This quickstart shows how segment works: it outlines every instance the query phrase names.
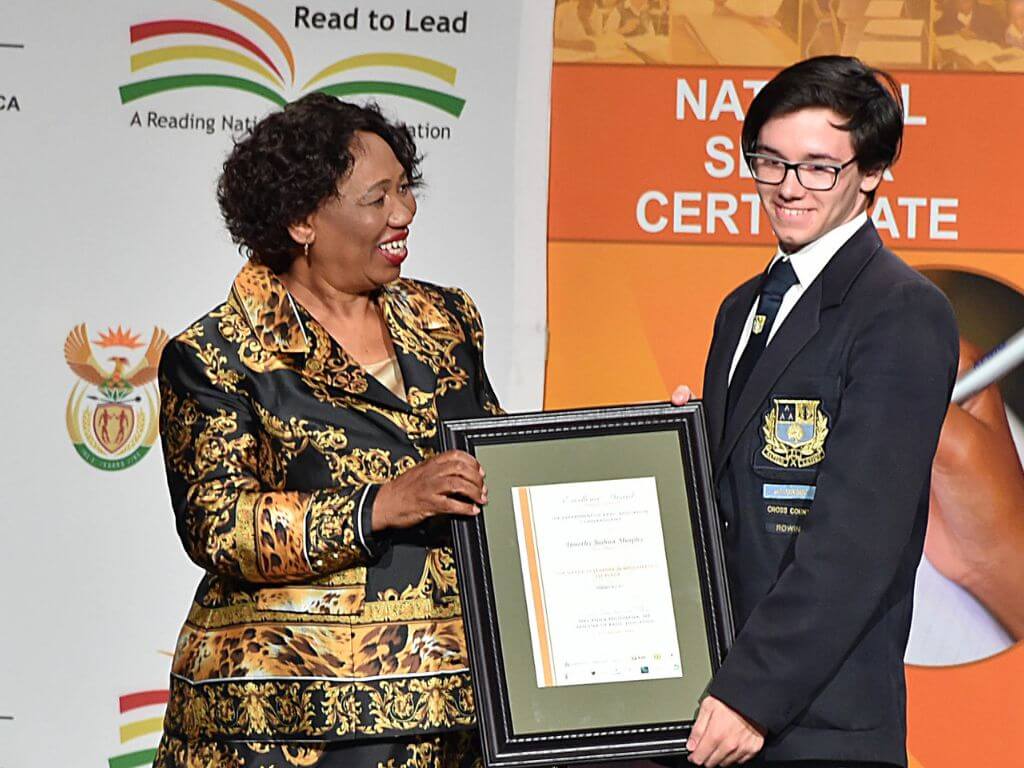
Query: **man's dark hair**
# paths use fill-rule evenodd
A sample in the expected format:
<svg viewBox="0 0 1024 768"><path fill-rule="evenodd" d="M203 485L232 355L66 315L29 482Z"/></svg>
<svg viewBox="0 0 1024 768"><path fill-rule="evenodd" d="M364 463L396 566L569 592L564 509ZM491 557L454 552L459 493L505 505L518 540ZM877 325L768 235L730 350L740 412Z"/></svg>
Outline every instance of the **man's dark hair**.
<svg viewBox="0 0 1024 768"><path fill-rule="evenodd" d="M742 130L742 147L745 154L757 151L760 130L770 119L810 108L828 108L844 119L836 128L850 132L858 166L864 173L886 169L895 162L901 152L903 131L903 104L899 85L887 72L869 67L856 58L840 56L820 56L799 62L781 71L756 95L747 113Z"/></svg>
<svg viewBox="0 0 1024 768"><path fill-rule="evenodd" d="M276 273L285 272L301 249L291 238L287 227L301 221L338 193L337 184L350 173L354 162L352 147L357 132L374 133L387 142L405 171L409 183L415 187L420 181L419 159L411 133L405 125L389 122L375 105L361 106L345 102L323 93L314 92L265 117L237 142L224 164L217 191L219 205L232 239L252 261L268 266Z"/></svg>

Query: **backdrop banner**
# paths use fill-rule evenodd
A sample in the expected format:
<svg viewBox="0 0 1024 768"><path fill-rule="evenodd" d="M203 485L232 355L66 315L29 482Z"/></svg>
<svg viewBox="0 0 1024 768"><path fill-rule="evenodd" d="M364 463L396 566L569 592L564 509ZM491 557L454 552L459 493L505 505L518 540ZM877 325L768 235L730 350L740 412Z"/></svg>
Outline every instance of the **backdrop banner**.
<svg viewBox="0 0 1024 768"><path fill-rule="evenodd" d="M774 240L738 147L742 121L753 96L778 69L813 54L851 54L894 73L902 86L906 128L903 157L888 174L871 214L885 242L906 260L927 273L951 297L964 337L986 350L1022 327L1024 276L1017 197L1012 193L1024 95L1024 3L979 0L967 25L946 0L563 0L554 10L548 258L550 343L544 405L555 408L663 399L681 382L699 389L717 307L731 288L764 269L774 252ZM1024 726L1024 647L1016 644L1004 601L997 606L949 578L948 563L925 561L920 569L908 659L910 763L928 768L974 764L1015 764L1021 760L1012 739ZM1019 435L1020 373L1002 382L1012 431ZM1018 585L1013 609L1020 622L1024 584Z"/></svg>
<svg viewBox="0 0 1024 768"><path fill-rule="evenodd" d="M517 0L495 3L454 0L307 3L248 0L160 0L57 4L10 0L0 6L0 224L10 329L4 335L4 451L0 608L0 767L58 765L127 768L150 763L160 734L172 649L200 575L177 541L157 434L158 396L154 382L103 390L104 377L130 377L137 362L225 298L242 261L222 225L215 198L215 182L232 141L269 111L316 90L380 105L388 117L408 123L424 156L424 181L403 274L464 289L476 300L485 322L488 372L504 406L517 411L541 407L545 342L544 248L550 59L536 59L535 50L550 50L552 13ZM102 372L65 363L65 353L94 357ZM33 375L14 375L15 364Z"/></svg>

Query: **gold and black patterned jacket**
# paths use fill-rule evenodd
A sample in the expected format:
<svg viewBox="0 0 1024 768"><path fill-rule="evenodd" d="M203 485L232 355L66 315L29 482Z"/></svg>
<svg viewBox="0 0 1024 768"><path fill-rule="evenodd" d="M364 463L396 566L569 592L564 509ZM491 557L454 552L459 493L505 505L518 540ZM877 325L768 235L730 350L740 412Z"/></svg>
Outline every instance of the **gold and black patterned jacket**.
<svg viewBox="0 0 1024 768"><path fill-rule="evenodd" d="M369 515L379 486L440 450L438 418L470 417L500 412L483 367L481 321L466 293L403 278L382 288L378 299L392 338L407 390L407 404L363 370L289 294L269 269L251 264L241 270L226 301L179 335L165 350L160 368L162 442L177 529L191 559L206 571L176 645L165 731L182 738L275 741L319 741L438 732L473 725L474 709L448 523L442 520L407 530L371 533Z"/></svg>

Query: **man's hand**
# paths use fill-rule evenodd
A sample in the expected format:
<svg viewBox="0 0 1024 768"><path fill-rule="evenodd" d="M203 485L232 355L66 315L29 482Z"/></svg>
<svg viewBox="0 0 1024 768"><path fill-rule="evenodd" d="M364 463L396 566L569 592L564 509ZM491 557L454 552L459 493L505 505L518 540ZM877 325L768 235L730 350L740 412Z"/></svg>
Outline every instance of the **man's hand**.
<svg viewBox="0 0 1024 768"><path fill-rule="evenodd" d="M748 720L723 702L708 695L702 702L687 744L690 762L710 768L717 766L729 766L739 763L746 763L760 751L764 744L764 729Z"/></svg>
<svg viewBox="0 0 1024 768"><path fill-rule="evenodd" d="M1024 637L1024 557L1024 475L1009 428L1003 402L997 387L993 385L967 400L962 406L950 405L942 430L933 466L929 520L924 552L938 571L976 596L1016 638ZM960 361L961 371L972 366L981 354L977 348L962 339Z"/></svg>
<svg viewBox="0 0 1024 768"><path fill-rule="evenodd" d="M671 396L672 405L679 406L685 405L692 397L692 390L685 384L676 387Z"/></svg>

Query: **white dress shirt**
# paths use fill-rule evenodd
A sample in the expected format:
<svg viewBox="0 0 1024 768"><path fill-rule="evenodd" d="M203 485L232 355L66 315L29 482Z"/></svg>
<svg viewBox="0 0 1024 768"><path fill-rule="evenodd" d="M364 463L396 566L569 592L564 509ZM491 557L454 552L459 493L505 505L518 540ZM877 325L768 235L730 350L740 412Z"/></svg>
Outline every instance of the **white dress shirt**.
<svg viewBox="0 0 1024 768"><path fill-rule="evenodd" d="M778 312L766 339L767 346L807 288L824 269L834 255L867 220L867 212L862 212L852 220L835 228L792 254L785 254L779 247L768 268L780 259L787 259L791 263L798 280L784 295ZM757 296L752 304L737 347L734 353L729 373L730 383L740 358L750 339L759 296Z"/></svg>

